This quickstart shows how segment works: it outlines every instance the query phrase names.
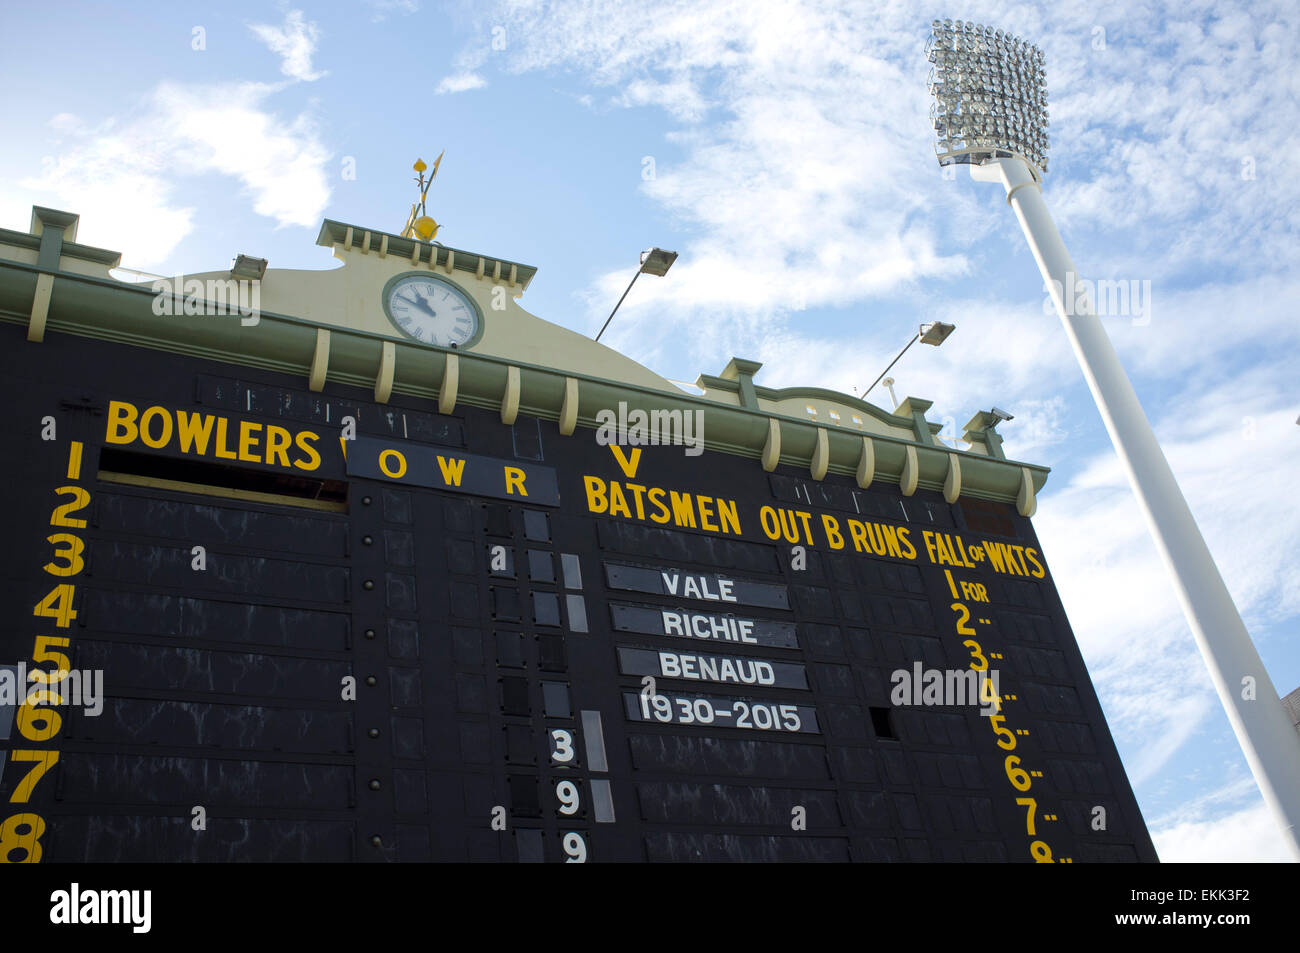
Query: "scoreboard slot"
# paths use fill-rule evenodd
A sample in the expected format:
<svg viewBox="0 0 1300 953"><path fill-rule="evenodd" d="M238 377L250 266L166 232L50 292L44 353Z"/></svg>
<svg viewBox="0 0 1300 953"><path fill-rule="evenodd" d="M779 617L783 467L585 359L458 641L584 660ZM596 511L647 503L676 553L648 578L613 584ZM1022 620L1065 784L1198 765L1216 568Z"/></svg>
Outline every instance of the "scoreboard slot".
<svg viewBox="0 0 1300 953"><path fill-rule="evenodd" d="M183 638L188 642L218 641L259 644L269 647L309 648L325 651L343 651L350 639L351 617L345 613L295 608L283 605L189 597L144 590L113 589L109 590L87 587L83 594L85 615L94 621L96 632L154 636L162 638Z"/></svg>
<svg viewBox="0 0 1300 953"><path fill-rule="evenodd" d="M634 769L665 774L684 774L699 777L735 777L803 780L824 780L830 777L824 748L819 745L725 737L687 736L680 734L637 732L627 736Z"/></svg>
<svg viewBox="0 0 1300 953"><path fill-rule="evenodd" d="M196 494L334 512L344 512L346 508L346 484L341 481L168 456L154 455L105 447L101 451L96 479L104 483L143 487L170 492Z"/></svg>
<svg viewBox="0 0 1300 953"><path fill-rule="evenodd" d="M269 512L258 509L211 505L154 496L147 497L102 491L98 495L97 528L98 533L153 537L219 546L236 547L341 559L347 557L347 525L345 521Z"/></svg>
<svg viewBox="0 0 1300 953"><path fill-rule="evenodd" d="M353 747L353 713L348 710L313 709L308 707L277 708L268 706L174 699L111 697L104 700L104 711L96 717L79 717L69 726L69 737L92 743L131 745L157 745L163 738L169 750L200 747L247 752L250 756L272 752L333 754L349 753Z"/></svg>
<svg viewBox="0 0 1300 953"><path fill-rule="evenodd" d="M87 638L80 641L77 666L114 673L109 685L114 692L143 689L166 694L176 693L251 697L257 699L342 700L341 685L344 677L352 674L350 661L300 657L268 653L240 652L188 647L148 645L132 642L106 642Z"/></svg>
<svg viewBox="0 0 1300 953"><path fill-rule="evenodd" d="M58 767L61 773L60 790L65 810L75 805L168 805L189 811L192 805L202 805L209 815L225 816L252 808L264 810L289 809L344 810L354 805L354 770L350 765L281 760L250 760L242 752L222 757L162 754L132 754L76 749L63 752Z"/></svg>
<svg viewBox="0 0 1300 953"><path fill-rule="evenodd" d="M640 781L636 785L642 820L658 824L736 827L761 826L789 828L793 809L804 808L808 825L815 829L840 828L843 824L834 790L713 783Z"/></svg>
<svg viewBox="0 0 1300 953"><path fill-rule="evenodd" d="M50 850L68 863L128 863L157 861L160 856L178 862L230 863L299 862L347 862L355 859L356 824L349 820L337 820L228 816L208 818L202 837L196 837L189 811L179 815L147 815L98 810L88 815L62 815L51 821Z"/></svg>
<svg viewBox="0 0 1300 953"><path fill-rule="evenodd" d="M693 563L745 573L780 573L780 565L774 546L719 538L703 534L649 527L640 524L602 519L597 525L597 536L603 551L636 555L650 554L673 563Z"/></svg>
<svg viewBox="0 0 1300 953"><path fill-rule="evenodd" d="M200 573L193 570L194 556L191 547L181 548L108 539L97 541L93 581L135 585L147 584L191 593L196 591L228 594L246 593L264 597L328 603L342 603L348 598L350 573L346 567L285 559L211 551L207 553L208 568Z"/></svg>
<svg viewBox="0 0 1300 953"><path fill-rule="evenodd" d="M848 839L811 836L775 836L678 832L646 834L645 843L648 859L653 862L716 862L725 861L754 863L767 862L818 862L841 863L851 860Z"/></svg>

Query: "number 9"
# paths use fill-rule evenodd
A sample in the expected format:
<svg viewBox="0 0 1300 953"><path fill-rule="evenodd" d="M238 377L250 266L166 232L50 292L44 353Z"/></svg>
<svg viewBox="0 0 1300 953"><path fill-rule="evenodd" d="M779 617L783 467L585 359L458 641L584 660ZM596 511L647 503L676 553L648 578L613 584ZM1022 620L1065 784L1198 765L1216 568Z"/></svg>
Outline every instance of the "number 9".
<svg viewBox="0 0 1300 953"><path fill-rule="evenodd" d="M569 832L563 836L563 850L567 856L566 863L585 863L587 859L587 849L584 839L579 833Z"/></svg>
<svg viewBox="0 0 1300 953"><path fill-rule="evenodd" d="M559 813L566 815L572 815L578 812L579 806L579 796L577 787L572 781L562 780L556 786L556 796L560 802Z"/></svg>

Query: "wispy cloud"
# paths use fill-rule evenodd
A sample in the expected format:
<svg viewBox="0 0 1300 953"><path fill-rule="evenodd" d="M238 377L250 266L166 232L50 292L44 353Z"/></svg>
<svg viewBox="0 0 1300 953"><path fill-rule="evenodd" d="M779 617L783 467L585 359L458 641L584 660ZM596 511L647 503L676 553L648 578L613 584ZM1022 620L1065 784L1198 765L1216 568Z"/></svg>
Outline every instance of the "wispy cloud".
<svg viewBox="0 0 1300 953"><path fill-rule="evenodd" d="M1244 778L1218 788L1151 822L1150 828L1160 859L1166 863L1237 862L1288 862L1292 860L1279 835L1276 822L1266 807L1258 799L1257 791L1251 779Z"/></svg>
<svg viewBox="0 0 1300 953"><path fill-rule="evenodd" d="M306 114L285 118L270 109L268 101L277 87L256 83L201 86L160 83L134 114L90 124L63 113L52 122L70 144L46 162L41 172L18 183L45 201L76 209L83 217L82 240L122 250L125 264L149 268L164 261L193 228L196 209L178 203L179 186L188 177L216 173L237 180L256 212L282 225L316 226L331 193L325 165L330 157L313 120Z"/></svg>
<svg viewBox="0 0 1300 953"><path fill-rule="evenodd" d="M372 22L384 22L390 12L400 15L411 15L417 13L420 9L419 0L365 0L366 4L374 11L371 18Z"/></svg>
<svg viewBox="0 0 1300 953"><path fill-rule="evenodd" d="M250 31L273 52L281 57L281 73L293 79L306 82L314 81L326 75L326 71L313 70L312 62L320 36L320 30L317 23L305 20L302 10L287 11L283 25L249 24Z"/></svg>
<svg viewBox="0 0 1300 953"><path fill-rule="evenodd" d="M471 72L464 72L446 76L439 83L435 89L436 94L458 93L481 88L487 85L486 81L481 75Z"/></svg>

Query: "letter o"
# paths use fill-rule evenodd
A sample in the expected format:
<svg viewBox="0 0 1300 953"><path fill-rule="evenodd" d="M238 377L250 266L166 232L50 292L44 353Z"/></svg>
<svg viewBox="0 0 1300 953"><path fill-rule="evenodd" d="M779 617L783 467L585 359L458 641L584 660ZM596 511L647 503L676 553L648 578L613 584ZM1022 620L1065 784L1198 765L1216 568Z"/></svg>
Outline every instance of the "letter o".
<svg viewBox="0 0 1300 953"><path fill-rule="evenodd" d="M765 505L760 510L760 517L762 529L769 539L776 540L781 537L781 530L778 516L775 511L771 506Z"/></svg>
<svg viewBox="0 0 1300 953"><path fill-rule="evenodd" d="M161 406L151 406L142 413L139 423L139 432L141 441L151 448L160 449L166 446L170 440L173 428L170 413ZM150 417L161 417L163 424L161 437L155 439L150 434Z"/></svg>
<svg viewBox="0 0 1300 953"><path fill-rule="evenodd" d="M407 465L404 455L399 451L392 449L385 449L379 454L378 463L380 468L384 474L393 479L400 479L406 473ZM390 469L387 459L391 455L397 459L398 463L396 472Z"/></svg>

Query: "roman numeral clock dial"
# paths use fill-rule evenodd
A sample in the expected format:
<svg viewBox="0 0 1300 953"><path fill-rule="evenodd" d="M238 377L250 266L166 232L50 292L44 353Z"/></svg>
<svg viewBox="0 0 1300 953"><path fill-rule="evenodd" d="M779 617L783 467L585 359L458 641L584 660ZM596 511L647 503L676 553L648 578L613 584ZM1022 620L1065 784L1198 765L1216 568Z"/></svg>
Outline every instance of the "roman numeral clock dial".
<svg viewBox="0 0 1300 953"><path fill-rule="evenodd" d="M400 276L388 283L382 301L390 320L407 335L423 343L440 347L465 347L475 342L481 334L482 318L476 303L463 291L449 282L424 274Z"/></svg>

